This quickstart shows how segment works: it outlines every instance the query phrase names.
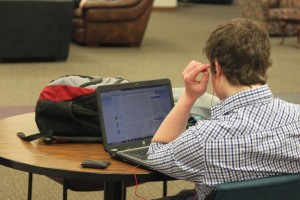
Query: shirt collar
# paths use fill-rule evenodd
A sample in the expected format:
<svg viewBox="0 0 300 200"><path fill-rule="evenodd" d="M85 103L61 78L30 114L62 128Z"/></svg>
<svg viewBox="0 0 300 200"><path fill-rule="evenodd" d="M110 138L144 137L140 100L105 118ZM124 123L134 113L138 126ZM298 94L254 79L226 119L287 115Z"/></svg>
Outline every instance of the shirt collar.
<svg viewBox="0 0 300 200"><path fill-rule="evenodd" d="M214 106L211 111L212 115L212 119L213 118L223 115L232 111L236 109L250 105L256 104L260 102L268 100L273 99L273 95L271 91L268 86L269 85L262 85L262 86L252 89L247 90L240 92L237 93L223 100Z"/></svg>

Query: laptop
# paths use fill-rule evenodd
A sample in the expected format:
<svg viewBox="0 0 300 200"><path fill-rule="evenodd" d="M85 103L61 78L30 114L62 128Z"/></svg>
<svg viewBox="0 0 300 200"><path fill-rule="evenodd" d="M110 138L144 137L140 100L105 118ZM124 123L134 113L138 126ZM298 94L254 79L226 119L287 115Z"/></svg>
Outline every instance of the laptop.
<svg viewBox="0 0 300 200"><path fill-rule="evenodd" d="M152 80L101 86L97 87L97 95L100 123L103 140L104 149L114 158L149 170L151 169L147 162L147 154L149 145L156 131L164 119L174 106L171 83L169 79L159 79L157 80Z"/></svg>

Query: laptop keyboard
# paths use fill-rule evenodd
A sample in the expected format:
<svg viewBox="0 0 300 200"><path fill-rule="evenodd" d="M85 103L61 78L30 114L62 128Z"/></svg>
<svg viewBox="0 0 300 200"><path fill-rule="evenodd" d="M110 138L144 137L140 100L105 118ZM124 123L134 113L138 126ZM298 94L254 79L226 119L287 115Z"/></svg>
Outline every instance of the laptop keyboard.
<svg viewBox="0 0 300 200"><path fill-rule="evenodd" d="M143 160L147 160L147 156L148 148L144 148L146 149L138 149L126 152L123 152L126 154L131 156L136 157Z"/></svg>

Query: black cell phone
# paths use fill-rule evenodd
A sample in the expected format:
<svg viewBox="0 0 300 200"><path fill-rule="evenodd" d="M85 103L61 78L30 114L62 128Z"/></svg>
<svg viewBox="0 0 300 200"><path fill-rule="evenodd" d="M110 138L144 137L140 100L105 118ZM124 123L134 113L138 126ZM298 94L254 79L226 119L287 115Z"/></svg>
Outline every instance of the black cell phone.
<svg viewBox="0 0 300 200"><path fill-rule="evenodd" d="M80 163L82 167L87 168L94 168L103 169L107 168L110 164L110 162L108 161L92 160L85 160Z"/></svg>

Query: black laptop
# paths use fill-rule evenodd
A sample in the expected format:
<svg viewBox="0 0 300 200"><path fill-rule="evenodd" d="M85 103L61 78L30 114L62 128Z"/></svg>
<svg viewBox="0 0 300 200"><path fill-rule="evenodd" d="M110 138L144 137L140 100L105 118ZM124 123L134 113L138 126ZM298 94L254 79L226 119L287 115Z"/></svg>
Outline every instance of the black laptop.
<svg viewBox="0 0 300 200"><path fill-rule="evenodd" d="M100 122L103 140L103 144L106 151L109 152L112 157L147 169L151 169L147 163L147 155L148 147L156 131L166 116L174 106L171 83L169 79L159 79L157 80L152 80L101 86L97 88L97 94Z"/></svg>

